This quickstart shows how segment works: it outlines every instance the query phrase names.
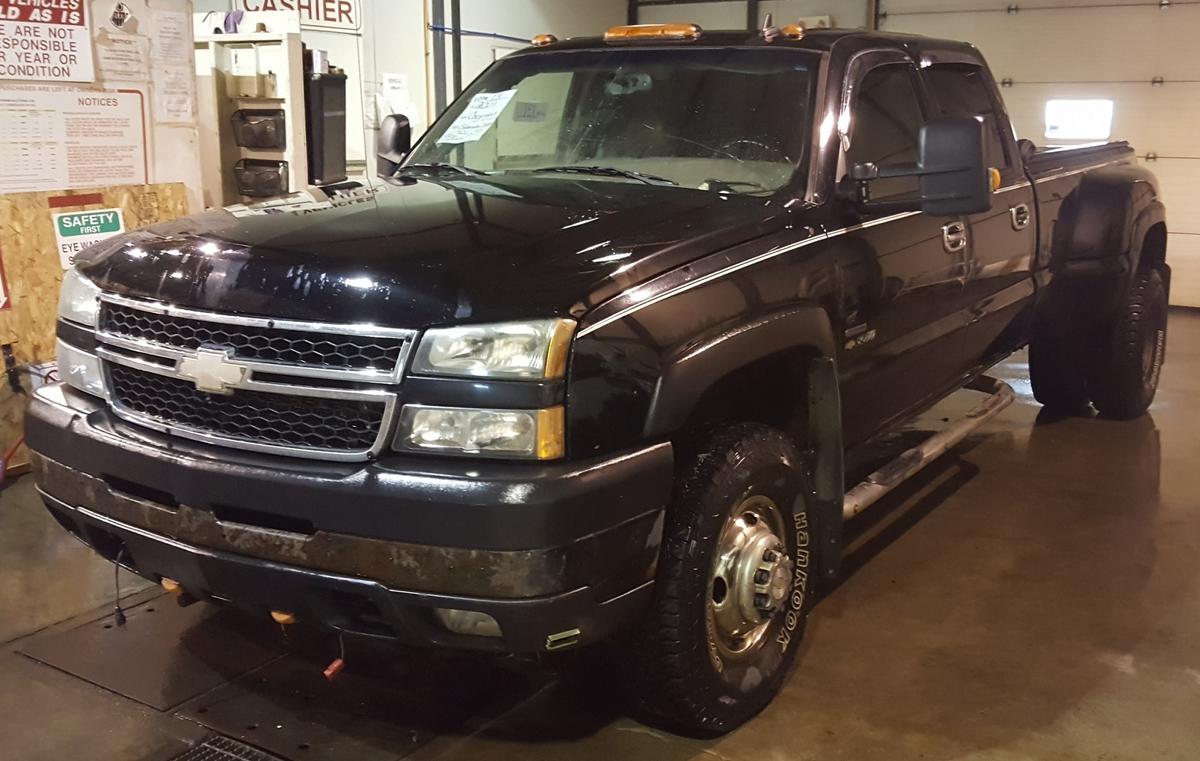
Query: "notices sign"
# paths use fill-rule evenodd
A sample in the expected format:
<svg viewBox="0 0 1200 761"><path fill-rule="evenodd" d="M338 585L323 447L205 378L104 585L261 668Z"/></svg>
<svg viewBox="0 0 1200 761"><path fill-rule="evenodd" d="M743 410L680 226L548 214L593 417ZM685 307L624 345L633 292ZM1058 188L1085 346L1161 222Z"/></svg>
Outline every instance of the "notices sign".
<svg viewBox="0 0 1200 761"><path fill-rule="evenodd" d="M0 0L0 79L90 82L95 80L92 45L87 21L85 0Z"/></svg>
<svg viewBox="0 0 1200 761"><path fill-rule="evenodd" d="M357 32L361 27L361 12L359 0L236 0L234 8L249 12L280 11L295 11L299 13L301 28L306 29L317 29L335 31Z"/></svg>
<svg viewBox="0 0 1200 761"><path fill-rule="evenodd" d="M71 267L77 254L85 248L124 231L122 212L118 207L99 210L56 213L52 215L61 263L64 270Z"/></svg>
<svg viewBox="0 0 1200 761"><path fill-rule="evenodd" d="M145 184L147 180L147 160L142 95L132 91L72 89L30 85L0 87L0 193L55 190L112 185Z"/></svg>

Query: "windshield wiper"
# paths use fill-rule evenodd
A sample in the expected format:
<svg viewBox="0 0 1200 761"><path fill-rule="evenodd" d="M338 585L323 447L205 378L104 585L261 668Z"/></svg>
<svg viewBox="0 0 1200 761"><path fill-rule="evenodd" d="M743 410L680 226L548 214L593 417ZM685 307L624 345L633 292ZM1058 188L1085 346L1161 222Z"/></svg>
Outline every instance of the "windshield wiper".
<svg viewBox="0 0 1200 761"><path fill-rule="evenodd" d="M486 176L485 172L460 165L442 162L433 162L429 163L422 163L408 164L400 167L395 174L400 175L405 173L410 170L415 170L441 172L450 172L470 176Z"/></svg>
<svg viewBox="0 0 1200 761"><path fill-rule="evenodd" d="M543 167L527 170L532 173L571 173L627 178L654 185L678 185L675 181L655 175L613 167L578 165L563 165Z"/></svg>

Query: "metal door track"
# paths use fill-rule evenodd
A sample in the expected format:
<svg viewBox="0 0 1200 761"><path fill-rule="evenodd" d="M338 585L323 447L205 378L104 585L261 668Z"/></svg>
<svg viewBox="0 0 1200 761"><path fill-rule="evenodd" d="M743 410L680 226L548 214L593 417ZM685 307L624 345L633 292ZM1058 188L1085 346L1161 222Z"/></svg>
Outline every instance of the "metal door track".
<svg viewBox="0 0 1200 761"><path fill-rule="evenodd" d="M845 494L843 505L843 518L848 519L860 513L946 452L1013 402L1016 394L1006 382L982 375L964 388L989 394L981 404L971 410L947 429L931 436L920 444L905 451L892 461L872 473Z"/></svg>

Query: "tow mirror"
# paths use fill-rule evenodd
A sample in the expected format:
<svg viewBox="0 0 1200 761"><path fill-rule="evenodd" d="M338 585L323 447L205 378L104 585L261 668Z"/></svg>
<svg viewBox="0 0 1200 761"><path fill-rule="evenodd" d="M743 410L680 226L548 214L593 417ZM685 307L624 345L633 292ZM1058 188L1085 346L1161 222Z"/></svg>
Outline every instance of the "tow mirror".
<svg viewBox="0 0 1200 761"><path fill-rule="evenodd" d="M411 148L411 126L408 118L404 115L394 114L385 117L380 126L377 137L376 171L378 176L387 178L394 175L404 157Z"/></svg>
<svg viewBox="0 0 1200 761"><path fill-rule="evenodd" d="M873 164L856 164L851 171L851 177L858 189L858 202L861 207L873 210L919 210L934 216L949 216L980 213L990 209L993 186L993 172L987 166L984 155L984 126L980 120L971 117L938 119L926 123L921 129L919 139L919 159L917 163L880 166ZM919 198L899 201L871 201L870 196L871 180L898 177L919 177Z"/></svg>

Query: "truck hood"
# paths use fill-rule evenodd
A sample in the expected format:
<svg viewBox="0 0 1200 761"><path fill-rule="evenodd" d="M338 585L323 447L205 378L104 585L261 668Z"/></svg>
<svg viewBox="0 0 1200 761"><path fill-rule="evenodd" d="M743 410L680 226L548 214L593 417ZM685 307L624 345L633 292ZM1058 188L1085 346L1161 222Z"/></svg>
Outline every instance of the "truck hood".
<svg viewBox="0 0 1200 761"><path fill-rule="evenodd" d="M501 178L402 179L328 195L314 190L265 204L212 211L113 238L79 255L78 267L104 290L201 309L279 317L411 327L582 314L622 290L703 255L782 228L788 215L781 206L766 199L619 181L504 174Z"/></svg>

